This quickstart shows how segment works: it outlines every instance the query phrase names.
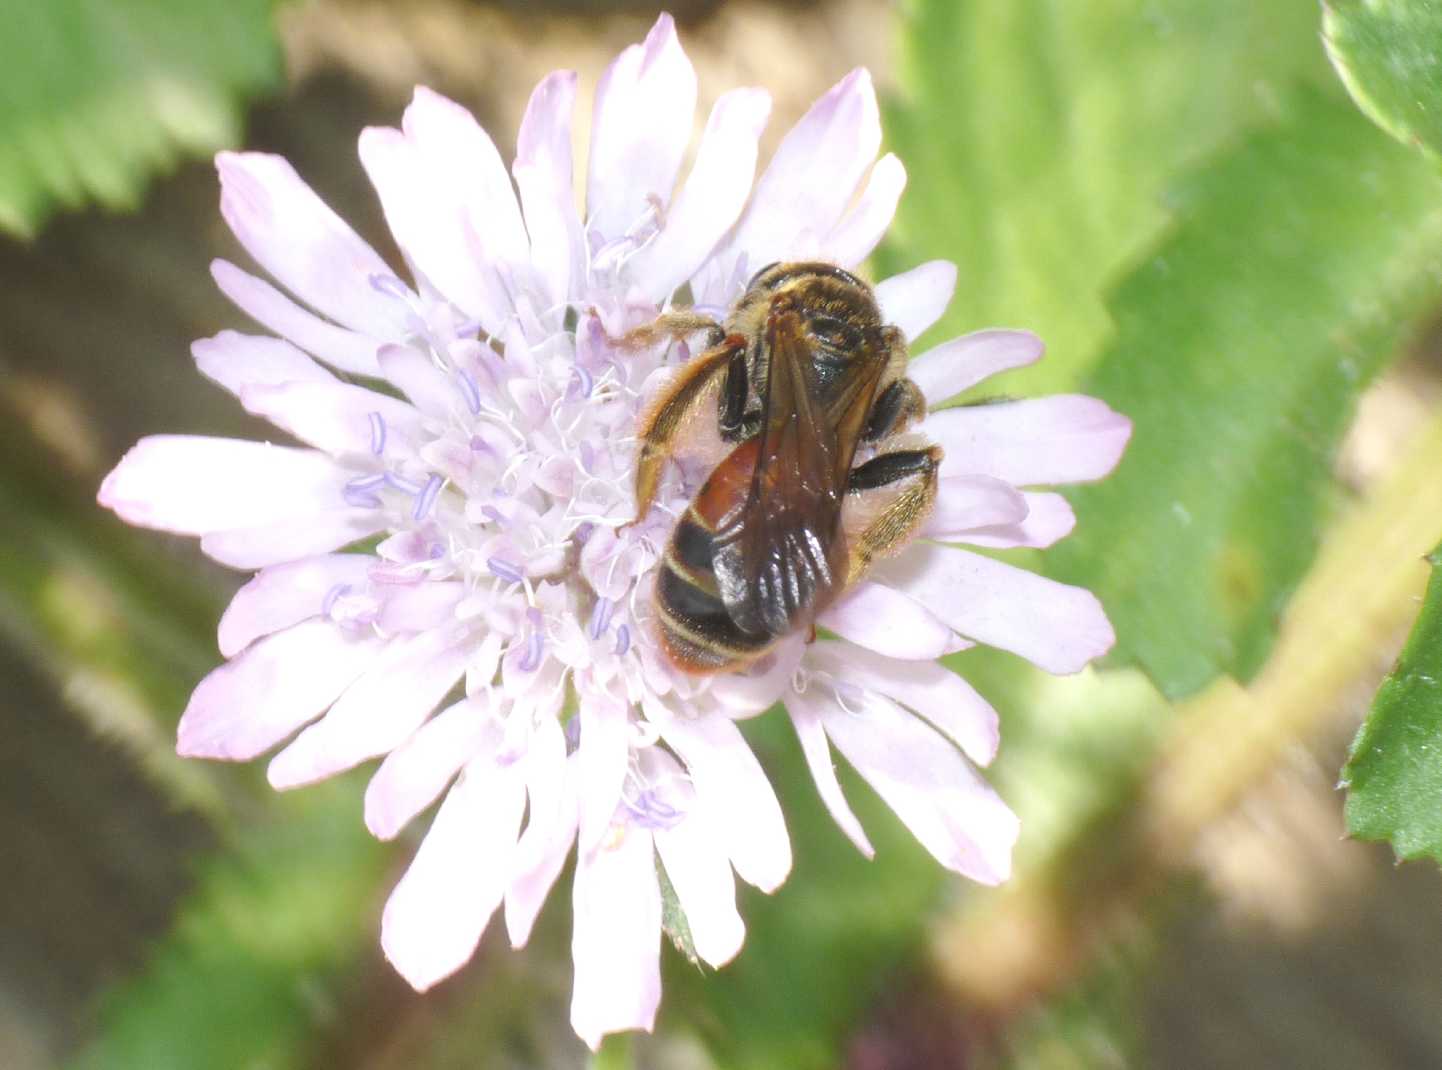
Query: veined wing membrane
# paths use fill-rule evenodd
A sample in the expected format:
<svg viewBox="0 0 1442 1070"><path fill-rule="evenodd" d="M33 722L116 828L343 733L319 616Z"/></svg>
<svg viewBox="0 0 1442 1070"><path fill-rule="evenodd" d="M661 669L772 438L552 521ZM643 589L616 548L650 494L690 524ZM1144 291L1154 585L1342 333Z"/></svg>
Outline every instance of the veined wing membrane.
<svg viewBox="0 0 1442 1070"><path fill-rule="evenodd" d="M764 335L769 368L757 459L747 494L720 520L714 537L713 566L722 602L740 630L756 634L784 635L824 604L845 580L846 549L838 527L846 483L859 435L885 365L885 356L874 347L862 347L823 390L815 351L799 314L790 310L772 313Z"/></svg>

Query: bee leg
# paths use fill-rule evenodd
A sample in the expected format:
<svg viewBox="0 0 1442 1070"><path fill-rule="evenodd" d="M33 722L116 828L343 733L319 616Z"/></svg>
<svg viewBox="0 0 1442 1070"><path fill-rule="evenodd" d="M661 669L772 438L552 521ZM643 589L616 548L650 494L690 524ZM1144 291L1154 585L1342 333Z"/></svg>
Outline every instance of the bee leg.
<svg viewBox="0 0 1442 1070"><path fill-rule="evenodd" d="M901 378L891 383L875 400L862 433L862 440L868 442L878 441L922 419L926 413L926 401L920 389L911 379Z"/></svg>
<svg viewBox="0 0 1442 1070"><path fill-rule="evenodd" d="M637 512L631 523L635 523L645 516L654 500L665 462L669 458L673 439L717 375L726 373L737 353L745 353L745 339L733 337L696 358L684 367L677 381L642 417L639 434L642 446L636 469L635 488Z"/></svg>
<svg viewBox="0 0 1442 1070"><path fill-rule="evenodd" d="M699 332L707 332L706 345L708 349L720 344L724 337L724 329L712 318L689 310L664 313L651 322L632 329L617 340L622 348L635 350L649 348L663 341L674 340Z"/></svg>
<svg viewBox="0 0 1442 1070"><path fill-rule="evenodd" d="M870 518L862 530L850 538L850 557L847 579L848 585L860 579L876 560L899 551L920 526L929 512L937 492L938 472L944 453L938 445L922 449L909 449L880 454L853 470L848 481L848 491L854 495L895 487L895 495Z"/></svg>

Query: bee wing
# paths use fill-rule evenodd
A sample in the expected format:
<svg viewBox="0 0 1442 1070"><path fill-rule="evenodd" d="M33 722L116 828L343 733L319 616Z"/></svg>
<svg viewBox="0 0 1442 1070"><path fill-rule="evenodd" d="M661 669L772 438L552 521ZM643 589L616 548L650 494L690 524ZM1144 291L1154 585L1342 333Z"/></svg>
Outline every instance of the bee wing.
<svg viewBox="0 0 1442 1070"><path fill-rule="evenodd" d="M764 336L769 370L757 459L746 495L718 524L713 541L713 566L722 602L740 630L756 634L784 635L844 582L846 549L838 526L846 483L859 435L885 365L885 356L869 347L858 352L823 394L816 354L796 311L772 313Z"/></svg>

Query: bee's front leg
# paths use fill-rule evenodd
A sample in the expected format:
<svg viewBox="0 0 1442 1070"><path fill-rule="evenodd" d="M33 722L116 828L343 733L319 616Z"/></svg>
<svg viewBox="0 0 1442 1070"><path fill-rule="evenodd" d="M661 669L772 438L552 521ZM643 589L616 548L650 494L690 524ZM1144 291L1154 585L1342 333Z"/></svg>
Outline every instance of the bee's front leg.
<svg viewBox="0 0 1442 1070"><path fill-rule="evenodd" d="M854 515L859 516L858 531L848 531L849 560L847 585L860 579L876 559L888 556L902 549L925 520L936 497L939 468L943 458L943 450L938 445L923 448L898 450L878 455L852 470L847 484Z"/></svg>
<svg viewBox="0 0 1442 1070"><path fill-rule="evenodd" d="M617 343L623 348L636 350L649 348L665 341L673 341L695 333L706 332L706 349L713 348L721 343L725 336L724 328L712 318L690 310L682 310L664 313L651 322L632 329L618 339Z"/></svg>

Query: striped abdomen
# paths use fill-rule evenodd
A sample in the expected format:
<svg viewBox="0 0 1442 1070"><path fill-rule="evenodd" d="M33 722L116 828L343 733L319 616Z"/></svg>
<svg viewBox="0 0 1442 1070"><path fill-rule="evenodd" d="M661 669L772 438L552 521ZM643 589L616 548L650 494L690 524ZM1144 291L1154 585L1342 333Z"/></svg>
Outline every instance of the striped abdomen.
<svg viewBox="0 0 1442 1070"><path fill-rule="evenodd" d="M739 667L758 657L778 641L779 635L743 632L730 617L720 596L713 564L713 536L718 522L748 494L760 444L759 438L741 444L718 466L677 523L658 571L655 598L660 637L672 662L692 673L711 673Z"/></svg>

